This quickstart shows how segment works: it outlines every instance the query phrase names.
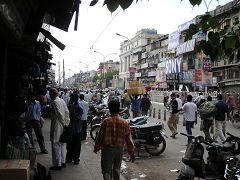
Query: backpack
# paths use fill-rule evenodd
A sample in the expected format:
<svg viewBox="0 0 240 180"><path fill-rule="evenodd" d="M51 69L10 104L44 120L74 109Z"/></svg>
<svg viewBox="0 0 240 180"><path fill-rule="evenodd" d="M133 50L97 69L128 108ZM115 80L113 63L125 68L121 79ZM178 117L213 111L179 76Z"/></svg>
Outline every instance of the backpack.
<svg viewBox="0 0 240 180"><path fill-rule="evenodd" d="M207 102L203 103L199 108L200 116L203 120L204 119L210 118L214 116L216 112L216 108L215 105L210 102Z"/></svg>

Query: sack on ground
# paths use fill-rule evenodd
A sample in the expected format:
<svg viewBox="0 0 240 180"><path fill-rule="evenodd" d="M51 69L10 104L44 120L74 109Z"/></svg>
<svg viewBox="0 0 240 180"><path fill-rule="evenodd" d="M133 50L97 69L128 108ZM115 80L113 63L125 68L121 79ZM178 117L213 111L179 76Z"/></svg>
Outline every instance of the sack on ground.
<svg viewBox="0 0 240 180"><path fill-rule="evenodd" d="M203 104L199 107L200 117L203 119L209 118L214 116L216 112L216 108L215 105L209 102L207 102Z"/></svg>

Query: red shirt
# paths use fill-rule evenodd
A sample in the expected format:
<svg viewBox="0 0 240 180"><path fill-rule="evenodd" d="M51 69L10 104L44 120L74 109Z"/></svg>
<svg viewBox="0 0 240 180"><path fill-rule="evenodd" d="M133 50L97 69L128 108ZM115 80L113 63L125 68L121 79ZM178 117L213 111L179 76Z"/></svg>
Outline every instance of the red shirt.
<svg viewBox="0 0 240 180"><path fill-rule="evenodd" d="M130 127L127 121L119 117L119 115L115 115L115 116L104 119L101 125L99 133L97 139L95 143L95 150L98 151L108 145L112 146L113 147L119 147L123 148L125 144L126 143L129 155L130 155L134 154L134 150L135 148L132 139L131 134Z"/></svg>

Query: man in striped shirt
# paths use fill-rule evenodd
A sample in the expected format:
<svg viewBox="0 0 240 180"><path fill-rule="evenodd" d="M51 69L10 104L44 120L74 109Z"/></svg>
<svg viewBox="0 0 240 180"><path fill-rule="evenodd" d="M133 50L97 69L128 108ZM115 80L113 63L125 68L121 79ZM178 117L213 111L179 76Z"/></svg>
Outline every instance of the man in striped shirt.
<svg viewBox="0 0 240 180"><path fill-rule="evenodd" d="M132 139L131 134L130 127L127 121L119 117L120 105L119 101L113 100L108 103L109 110L111 115L111 117L107 118L102 122L100 130L95 144L94 151L96 153L101 149L102 153L101 154L101 164L102 172L104 180L111 180L112 178L115 180L119 180L120 178L120 170L123 153L123 148L125 144L126 143L128 151L129 154L132 162L134 162L135 158L134 151L135 148Z"/></svg>

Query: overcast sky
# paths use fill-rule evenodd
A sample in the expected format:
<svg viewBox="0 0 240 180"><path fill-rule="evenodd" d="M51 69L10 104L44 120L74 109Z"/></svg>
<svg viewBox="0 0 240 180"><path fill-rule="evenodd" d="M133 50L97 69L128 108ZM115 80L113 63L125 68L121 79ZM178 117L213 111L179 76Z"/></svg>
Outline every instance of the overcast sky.
<svg viewBox="0 0 240 180"><path fill-rule="evenodd" d="M60 60L61 66L61 73L62 71L62 60L65 59L65 66L66 78L80 71L80 70L85 71L87 70L86 66L89 66L88 70L96 70L100 62L103 61L103 56L93 51L97 51L101 53L105 56L112 53L117 53L117 55L111 55L107 56L106 60L112 59L115 61L119 61L119 56L120 43L125 40L124 38L116 35L117 32L129 38L132 38L138 30L145 28L157 30L158 34L167 34L177 30L178 25L182 24L192 19L197 15L205 13L207 9L203 2L200 6L192 7L188 0L139 0L137 4L135 0L131 6L124 11L119 8L112 15L108 10L106 6L102 6L104 0L99 0L98 4L92 7L89 6L91 0L84 0L80 6L79 18L77 31L73 31L73 23L71 23L68 32L62 31L53 27L51 29L52 34L59 40L66 45L66 47L63 52L54 45L52 49L54 63L58 63ZM231 1L229 0L212 0L209 9L210 10L215 9L217 5L223 5ZM56 76L58 73L58 64L54 68L56 71ZM74 23L75 14L72 18ZM206 0L208 4L211 0Z"/></svg>

